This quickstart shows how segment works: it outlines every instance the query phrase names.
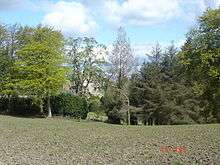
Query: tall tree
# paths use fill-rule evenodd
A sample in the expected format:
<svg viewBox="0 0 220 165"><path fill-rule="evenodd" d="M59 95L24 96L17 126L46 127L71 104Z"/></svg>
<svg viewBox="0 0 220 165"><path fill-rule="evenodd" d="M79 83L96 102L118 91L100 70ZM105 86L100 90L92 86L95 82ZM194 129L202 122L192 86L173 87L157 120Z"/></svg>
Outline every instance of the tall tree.
<svg viewBox="0 0 220 165"><path fill-rule="evenodd" d="M117 38L114 44L113 45L113 49L109 57L109 61L111 66L110 69L110 76L113 81L116 82L116 90L119 94L119 96L125 98L122 100L127 100L123 103L126 103L120 108L123 109L127 109L127 124L130 125L130 111L129 107L128 90L125 88L128 86L126 86L128 79L131 74L131 72L134 67L134 59L132 51L129 40L126 35L126 34L125 30L121 27L118 29L118 33Z"/></svg>
<svg viewBox="0 0 220 165"><path fill-rule="evenodd" d="M177 54L177 50L173 43L163 52L157 46L153 48L151 59L148 63L144 63L139 72L132 76L130 88L130 95L131 105L142 108L142 115L145 124L153 125L151 124L165 124L196 123L205 122L209 116L206 111L207 104L196 95L194 93L192 88L190 84L187 84L181 72L181 64L179 64L179 59Z"/></svg>
<svg viewBox="0 0 220 165"><path fill-rule="evenodd" d="M101 85L103 78L103 72L104 57L106 54L106 48L104 45L100 44L93 38L89 38L85 37L86 38L75 38L77 39L70 38L68 39L66 49L66 53L68 57L68 62L71 66L71 72L70 76L71 84L71 88L74 93L78 95L84 95L88 94L88 90L89 84L93 84L93 87L97 89L101 87Z"/></svg>
<svg viewBox="0 0 220 165"><path fill-rule="evenodd" d="M8 40L7 41L7 47L9 55L12 59L14 59L16 55L16 52L19 48L19 42L18 44L19 39L18 38L19 32L21 28L21 26L17 24L13 24L15 25L11 25L7 27Z"/></svg>
<svg viewBox="0 0 220 165"><path fill-rule="evenodd" d="M0 94L3 94L4 86L7 80L8 75L10 72L10 64L11 62L10 57L7 50L8 50L8 43L7 45L8 41L8 36L7 27L3 25L0 25Z"/></svg>
<svg viewBox="0 0 220 165"><path fill-rule="evenodd" d="M115 79L118 88L121 89L122 89L126 82L126 81L131 73L132 70L134 66L134 59L132 51L129 40L126 35L126 34L125 30L121 27L118 29L118 33L117 38L114 44L113 43L113 48L112 52L109 57L109 59L111 67L110 72L113 79L114 81Z"/></svg>
<svg viewBox="0 0 220 165"><path fill-rule="evenodd" d="M17 58L18 58L15 63L14 70L16 74L13 80L13 85L15 90L21 95L30 97L37 101L42 112L43 110L43 100L46 99L47 101L48 117L51 117L50 97L56 95L61 91L66 80L66 70L64 67L63 44L63 37L60 32L56 31L49 27L38 26L33 32L29 42L22 47L16 54Z"/></svg>
<svg viewBox="0 0 220 165"><path fill-rule="evenodd" d="M172 41L170 45L166 48L165 52L162 58L163 58L162 61L162 67L163 65L162 70L164 70L168 75L170 71L171 73L169 74L171 74L176 70L173 70L177 68L173 67L177 65L177 59L178 61L177 56L178 50L175 46L174 41Z"/></svg>
<svg viewBox="0 0 220 165"><path fill-rule="evenodd" d="M16 51L18 51L18 37L20 26L16 24L8 26L4 25L1 25L0 28L0 40L1 62L1 75L5 78L3 84L1 84L2 89L2 93L9 96L10 98L13 93L13 88L11 85L11 79L13 75L12 67L16 58Z"/></svg>
<svg viewBox="0 0 220 165"><path fill-rule="evenodd" d="M156 43L155 46L152 47L152 49L151 54L147 54L148 57L152 64L153 63L157 65L159 65L162 59L162 49L160 44L158 43Z"/></svg>
<svg viewBox="0 0 220 165"><path fill-rule="evenodd" d="M213 113L218 119L220 122L220 107L219 103L220 93L220 9L209 9L198 19L198 26L192 30L188 33L187 40L185 44L182 48L181 55L181 61L185 68L187 74L190 79L194 84L194 88L199 94L207 99L212 102L213 107L214 111Z"/></svg>

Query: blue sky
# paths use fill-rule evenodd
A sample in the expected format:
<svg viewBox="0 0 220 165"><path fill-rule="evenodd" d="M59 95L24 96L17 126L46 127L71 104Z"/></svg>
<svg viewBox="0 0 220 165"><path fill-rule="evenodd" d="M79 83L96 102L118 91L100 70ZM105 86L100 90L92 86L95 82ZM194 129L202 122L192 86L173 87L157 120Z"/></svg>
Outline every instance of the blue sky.
<svg viewBox="0 0 220 165"><path fill-rule="evenodd" d="M220 0L61 0L0 0L0 22L3 23L10 24L19 23L23 25L36 25L40 23L50 25L62 31L67 36L93 36L101 43L109 45L115 40L117 28L122 25L126 30L136 55L142 55L150 49L154 43L158 42L165 46L173 40L179 46L184 43L185 35L189 29L195 25L197 17L205 11L207 7L216 8L220 6Z"/></svg>

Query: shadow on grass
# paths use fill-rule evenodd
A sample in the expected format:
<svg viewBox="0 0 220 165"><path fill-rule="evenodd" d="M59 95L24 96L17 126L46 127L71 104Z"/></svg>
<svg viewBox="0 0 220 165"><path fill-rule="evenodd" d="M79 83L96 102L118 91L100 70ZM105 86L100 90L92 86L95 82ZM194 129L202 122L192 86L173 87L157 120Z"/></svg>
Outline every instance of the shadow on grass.
<svg viewBox="0 0 220 165"><path fill-rule="evenodd" d="M15 117L22 118L33 118L31 119L38 118L46 118L46 115L44 114L15 114L3 112L1 112L0 115L7 116Z"/></svg>

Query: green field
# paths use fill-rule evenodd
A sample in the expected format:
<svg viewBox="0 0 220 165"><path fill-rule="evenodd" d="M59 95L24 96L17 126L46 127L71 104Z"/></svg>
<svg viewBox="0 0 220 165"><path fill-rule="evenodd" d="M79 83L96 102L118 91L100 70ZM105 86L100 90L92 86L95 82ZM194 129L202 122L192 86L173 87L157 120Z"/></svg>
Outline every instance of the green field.
<svg viewBox="0 0 220 165"><path fill-rule="evenodd" d="M0 164L88 164L159 164L220 164L220 124L200 125L166 126L124 126L93 122L80 122L64 119L39 119L23 118L4 116L0 116ZM186 147L186 152L181 152L170 151L161 153L160 148L166 146L178 147L182 146Z"/></svg>

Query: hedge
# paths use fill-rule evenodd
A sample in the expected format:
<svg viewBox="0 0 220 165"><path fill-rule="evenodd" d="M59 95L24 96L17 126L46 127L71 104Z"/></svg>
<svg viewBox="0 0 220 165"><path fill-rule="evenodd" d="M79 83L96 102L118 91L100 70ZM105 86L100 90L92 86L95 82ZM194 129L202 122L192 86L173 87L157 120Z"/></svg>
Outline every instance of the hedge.
<svg viewBox="0 0 220 165"><path fill-rule="evenodd" d="M31 99L22 97L10 97L12 98L6 97L0 97L0 113L5 113L15 115L35 115L39 113L39 108L34 104L33 104Z"/></svg>
<svg viewBox="0 0 220 165"><path fill-rule="evenodd" d="M88 105L86 99L83 97L77 96L67 93L63 93L59 95L52 98L51 102L52 112L54 114L59 114L65 116L71 116L75 118L80 118L85 119L87 115L88 111Z"/></svg>
<svg viewBox="0 0 220 165"><path fill-rule="evenodd" d="M68 93L63 93L59 95L51 98L51 102L52 114L56 114L66 116L70 116L76 118L80 118L85 119L89 110L87 101L84 97L76 96L73 95ZM20 97L11 97L10 99L7 97L0 97L0 113L16 115L35 115L40 113L40 109L36 106L30 98Z"/></svg>

